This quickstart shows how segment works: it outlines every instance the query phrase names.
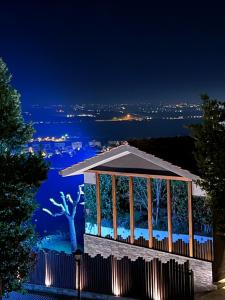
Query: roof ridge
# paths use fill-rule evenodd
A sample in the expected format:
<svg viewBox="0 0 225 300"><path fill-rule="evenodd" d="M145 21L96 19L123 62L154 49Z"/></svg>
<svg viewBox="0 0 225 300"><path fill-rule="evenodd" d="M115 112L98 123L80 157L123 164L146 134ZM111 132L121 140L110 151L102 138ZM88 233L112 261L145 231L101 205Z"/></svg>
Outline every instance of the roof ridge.
<svg viewBox="0 0 225 300"><path fill-rule="evenodd" d="M62 176L63 172L63 171L72 169L72 168L76 166L76 167L81 165L92 160L96 160L101 156L114 151L117 150L118 152L118 148L124 148L126 149L128 145L119 145L119 146L111 148L110 150L107 150L103 152L99 153L96 155L86 159L85 160L74 164L64 169L59 172Z"/></svg>
<svg viewBox="0 0 225 300"><path fill-rule="evenodd" d="M148 153L128 144L123 144L105 151L78 163L74 164L71 166L60 171L60 174L64 176L68 176L73 173L82 172L88 170L88 165L90 162L90 167L89 169L93 167L93 165L101 165L101 157L104 156L105 160L113 160L113 155L115 155L115 159L119 157L124 156L130 153L148 161L163 168L173 172L180 176L186 177L195 180L199 178L198 176L185 169L183 169L179 166L173 164L169 162L150 153ZM82 170L82 165L84 166ZM124 152L128 152L127 154ZM80 166L80 171L79 169Z"/></svg>

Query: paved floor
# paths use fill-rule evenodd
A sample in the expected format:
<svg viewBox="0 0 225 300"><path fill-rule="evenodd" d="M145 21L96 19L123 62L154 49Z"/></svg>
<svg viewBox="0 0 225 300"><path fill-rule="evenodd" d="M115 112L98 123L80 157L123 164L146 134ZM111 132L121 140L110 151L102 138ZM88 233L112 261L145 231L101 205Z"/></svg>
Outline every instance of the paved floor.
<svg viewBox="0 0 225 300"><path fill-rule="evenodd" d="M77 298L71 297L67 297L51 295L30 293L24 295L19 293L14 292L10 294L9 298L3 299L6 300L74 300Z"/></svg>
<svg viewBox="0 0 225 300"><path fill-rule="evenodd" d="M203 295L196 295L195 300L225 300L225 289L219 289L205 294Z"/></svg>
<svg viewBox="0 0 225 300"><path fill-rule="evenodd" d="M9 298L3 299L6 300L75 300L78 298L70 297L66 297L53 295L39 294L33 293L25 294L21 294L13 292L14 293L11 293ZM225 300L225 289L220 289L212 292L206 293L203 295L197 295L195 296L195 300Z"/></svg>
<svg viewBox="0 0 225 300"><path fill-rule="evenodd" d="M66 297L41 294L33 294L35 293L29 294L31 293L22 295L18 293L12 292L14 293L11 293L9 298L3 299L6 300L76 300L76 298L72 297ZM225 291L224 289L220 289L212 292L207 293L203 295L196 295L195 300L225 300Z"/></svg>

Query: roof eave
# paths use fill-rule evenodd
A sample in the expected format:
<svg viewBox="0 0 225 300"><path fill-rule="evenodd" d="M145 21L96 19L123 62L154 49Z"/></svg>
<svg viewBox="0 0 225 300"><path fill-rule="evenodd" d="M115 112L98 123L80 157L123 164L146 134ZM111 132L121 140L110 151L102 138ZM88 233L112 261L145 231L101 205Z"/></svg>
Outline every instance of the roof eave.
<svg viewBox="0 0 225 300"><path fill-rule="evenodd" d="M182 177L185 177L195 181L200 179L200 177L192 173L187 170L183 169L168 162L151 154L142 151L134 147L127 145L121 145L121 146L114 148L110 151L104 152L96 156L79 163L60 171L59 174L64 177L78 175L82 174L87 171L93 168L113 160L124 156L130 154L130 153L145 159L151 162L159 165L168 170L173 172Z"/></svg>

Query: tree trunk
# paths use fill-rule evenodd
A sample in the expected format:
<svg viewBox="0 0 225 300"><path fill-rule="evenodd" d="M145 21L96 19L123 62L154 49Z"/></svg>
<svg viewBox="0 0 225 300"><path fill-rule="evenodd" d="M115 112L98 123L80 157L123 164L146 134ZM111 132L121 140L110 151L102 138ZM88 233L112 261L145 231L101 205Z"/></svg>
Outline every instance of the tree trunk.
<svg viewBox="0 0 225 300"><path fill-rule="evenodd" d="M0 278L0 300L2 300L2 293L3 295L2 288L2 280Z"/></svg>
<svg viewBox="0 0 225 300"><path fill-rule="evenodd" d="M224 234L220 233L216 232L218 233L214 233L213 239L214 251L214 258L212 266L213 274L213 282L217 282L225 278L225 259L224 261L225 254L225 238Z"/></svg>
<svg viewBox="0 0 225 300"><path fill-rule="evenodd" d="M75 252L77 248L77 242L76 233L74 219L72 218L68 218L69 226L70 238L71 244L71 248L72 252Z"/></svg>
<svg viewBox="0 0 225 300"><path fill-rule="evenodd" d="M213 214L213 243L214 259L212 264L213 278L213 282L217 282L220 280L225 278L225 233L221 231L220 225L224 223L223 214L224 216L225 210L221 208L222 209L214 209Z"/></svg>
<svg viewBox="0 0 225 300"><path fill-rule="evenodd" d="M157 180L156 183L156 218L155 220L156 226L158 225L159 213L159 206L160 202L161 190L162 182L161 180Z"/></svg>

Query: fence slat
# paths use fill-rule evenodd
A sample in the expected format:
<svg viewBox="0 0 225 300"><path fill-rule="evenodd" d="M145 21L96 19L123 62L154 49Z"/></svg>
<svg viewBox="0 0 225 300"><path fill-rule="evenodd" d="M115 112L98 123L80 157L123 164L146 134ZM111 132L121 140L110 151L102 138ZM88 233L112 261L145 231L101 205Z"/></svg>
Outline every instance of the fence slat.
<svg viewBox="0 0 225 300"><path fill-rule="evenodd" d="M127 256L119 260L112 256L104 258L100 255L92 257L87 254L83 254L81 259L80 280L80 285L82 290L91 291L104 294L125 296L134 298L149 299L173 300L180 299L193 299L194 291L193 272L189 270L189 263L179 264L175 260L171 260L166 263L162 263L159 259L154 259L149 261L139 258L135 261L130 260ZM51 286L61 288L75 289L76 285L76 269L73 255L66 254L62 252L49 251L47 252L41 251L37 253L37 263L35 268L30 275L30 283Z"/></svg>

